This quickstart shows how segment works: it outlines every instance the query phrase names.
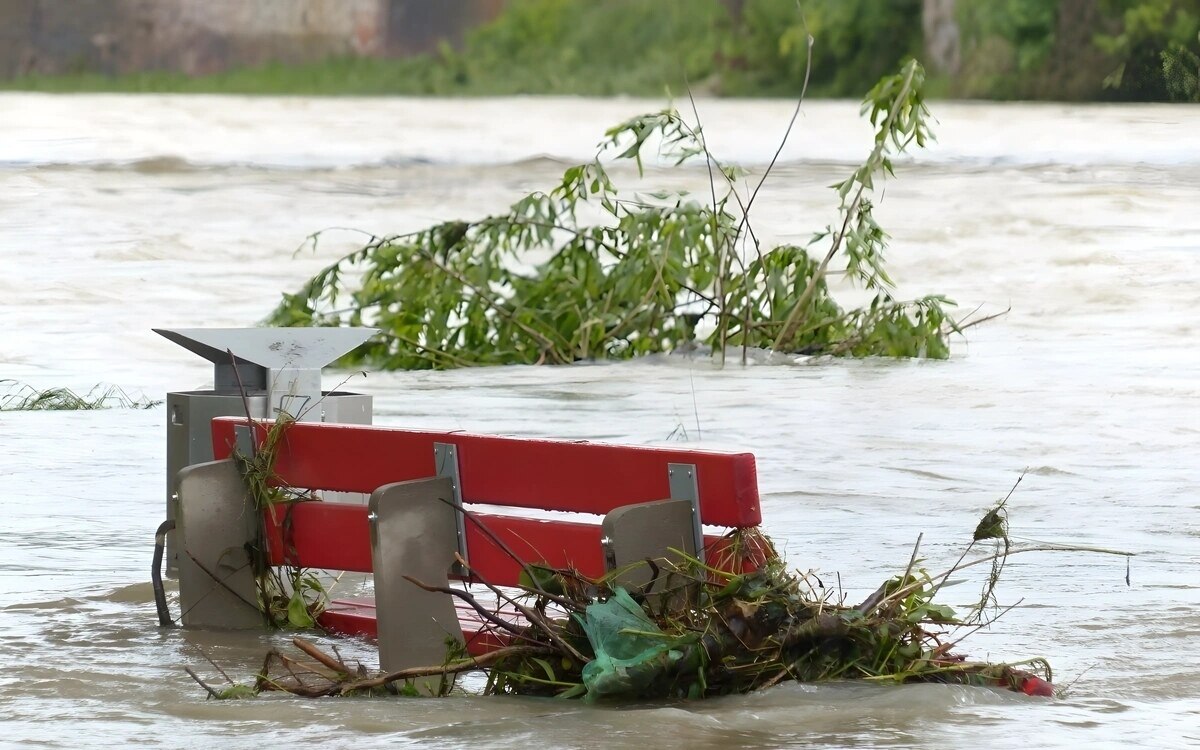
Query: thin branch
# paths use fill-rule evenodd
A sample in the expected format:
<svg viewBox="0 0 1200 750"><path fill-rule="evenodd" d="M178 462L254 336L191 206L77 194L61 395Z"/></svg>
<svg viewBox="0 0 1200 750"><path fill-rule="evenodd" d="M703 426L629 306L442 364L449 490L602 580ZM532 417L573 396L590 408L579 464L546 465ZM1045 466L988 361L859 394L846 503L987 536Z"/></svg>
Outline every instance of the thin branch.
<svg viewBox="0 0 1200 750"><path fill-rule="evenodd" d="M224 679L232 685L236 684L222 668L197 644L193 644L197 650L206 661L224 677Z"/></svg>
<svg viewBox="0 0 1200 750"><path fill-rule="evenodd" d="M712 239L718 250L718 267L716 276L717 296L722 302L718 311L719 347L723 366L728 332L726 284L727 243L722 240L718 223L718 208L713 171L714 160L700 129L700 121L697 107L690 84L687 89L692 109L697 122L697 130L692 137L698 138L706 158L712 204L711 220L712 228Z"/></svg>
<svg viewBox="0 0 1200 750"><path fill-rule="evenodd" d="M531 623L539 626L553 644L584 664L592 660L582 654L554 631L553 627L535 610L522 604L515 599L477 575L473 574L476 579L500 598L515 608ZM457 552L455 556L457 561L460 565L469 570L468 562Z"/></svg>
<svg viewBox="0 0 1200 750"><path fill-rule="evenodd" d="M406 574L403 578L418 587L427 592L448 594L464 601L489 623L505 631L514 637L518 637L533 643L540 643L524 633L522 629L498 616L495 612L489 610L477 601L473 595L466 591L461 589L426 584Z"/></svg>
<svg viewBox="0 0 1200 750"><path fill-rule="evenodd" d="M1129 558L1136 557L1136 553L1097 547L1073 545L1046 544L1025 547L1011 548L959 565L947 572L946 576L954 572L1016 554L1028 552L1083 552L1122 556ZM879 605L903 599L911 593L925 584L922 580L898 588L880 600Z"/></svg>
<svg viewBox="0 0 1200 750"><path fill-rule="evenodd" d="M970 328L1004 316L1011 313L1011 305L1003 311L966 323L965 319L954 322L951 329L953 332L960 333Z"/></svg>
<svg viewBox="0 0 1200 750"><path fill-rule="evenodd" d="M530 581L536 587L535 567L519 556L491 529L481 522L475 514L462 508L450 500L443 498L437 498L444 503L453 507L456 511L461 512L466 519L472 523L494 544L512 560L519 565ZM576 610L577 606L569 600L556 596L538 588L532 588L531 592L543 597L568 610ZM463 567L470 572L469 564ZM478 578L477 574L471 573L472 576Z"/></svg>
<svg viewBox="0 0 1200 750"><path fill-rule="evenodd" d="M375 678L347 683L339 687L336 692L343 694L349 692L380 687L393 682L420 677L455 674L461 672L485 668L510 657L551 655L556 652L549 647L513 646L501 648L483 655L438 666L416 667L395 671Z"/></svg>
<svg viewBox="0 0 1200 750"><path fill-rule="evenodd" d="M834 237L829 250L819 266L813 274L800 298L795 304L787 317L787 323L773 344L772 349L777 350L793 336L808 303L812 297L820 280L824 277L827 267L842 245L851 220L861 203L867 184L861 180L854 198L847 212L840 232ZM893 101L895 105L890 108L886 119L880 130L881 136L865 164L871 165L878 161L886 148L888 134L911 88L916 69L915 63L910 63L902 85L898 94Z"/></svg>
<svg viewBox="0 0 1200 750"><path fill-rule="evenodd" d="M345 674L349 674L353 671L344 663L329 656L316 647L313 643L299 637L294 637L292 640L293 645L326 667L336 672Z"/></svg>
<svg viewBox="0 0 1200 750"><path fill-rule="evenodd" d="M796 104L788 125L775 153L752 193L743 212L743 222L748 222L749 211L753 204L759 191L767 179L774 167L789 138L802 107L809 85L812 66L812 59L814 43L814 38L809 32L805 16L800 1L797 0L797 7L806 36L807 44L805 74L801 92Z"/></svg>
<svg viewBox="0 0 1200 750"><path fill-rule="evenodd" d="M210 697L218 700L222 697L217 692L200 678L189 666L185 666L184 669L187 674L196 682L205 689Z"/></svg>

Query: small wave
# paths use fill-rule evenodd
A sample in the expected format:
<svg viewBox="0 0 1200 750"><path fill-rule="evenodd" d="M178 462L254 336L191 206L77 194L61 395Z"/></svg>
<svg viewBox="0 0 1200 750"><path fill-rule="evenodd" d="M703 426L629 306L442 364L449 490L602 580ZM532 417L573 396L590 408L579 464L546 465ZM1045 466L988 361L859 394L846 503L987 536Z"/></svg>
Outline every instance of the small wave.
<svg viewBox="0 0 1200 750"><path fill-rule="evenodd" d="M197 167L186 160L176 156L160 156L136 160L129 165L130 171L145 174L164 174L197 171Z"/></svg>
<svg viewBox="0 0 1200 750"><path fill-rule="evenodd" d="M591 160L592 154L571 155L542 153L525 155L516 153L487 155L477 153L381 155L377 158L318 156L307 154L277 154L265 157L206 158L166 154L150 155L128 159L0 159L0 171L44 170L51 171L125 172L149 175L163 175L229 171L316 172L362 171L419 167L474 168L516 168L524 170L551 170ZM1039 172L1051 169L1075 170L1101 168L1121 169L1158 168L1182 169L1200 166L1200 153L1127 153L1121 154L1084 152L1057 155L1035 154L1019 156L937 152L897 157L892 161L899 167L907 169L950 169L957 172L982 172L1004 169ZM862 153L781 158L773 167L777 171L820 169L836 170L853 168L861 163ZM765 156L757 153L722 154L726 162L739 165L754 172L766 166ZM707 170L706 162L699 159L677 166L670 160L647 160L645 168L652 171L662 169Z"/></svg>
<svg viewBox="0 0 1200 750"><path fill-rule="evenodd" d="M890 470L908 474L918 477L940 481L957 481L955 478L929 471L909 467L897 466L885 467Z"/></svg>
<svg viewBox="0 0 1200 750"><path fill-rule="evenodd" d="M21 602L0 607L0 610L7 611L37 611L42 610L73 611L80 607L84 602L75 598L67 597L62 599L36 602Z"/></svg>
<svg viewBox="0 0 1200 750"><path fill-rule="evenodd" d="M302 156L262 160L247 159L219 160L192 159L174 155L157 155L125 160L84 160L72 161L50 160L0 160L0 171L17 171L34 169L44 171L122 172L151 175L163 175L231 171L328 172L396 168L437 165L436 161L421 157L387 157L374 160L357 161L353 160L345 161L314 159ZM460 166L455 161L440 162L447 166ZM506 162L497 164L506 167Z"/></svg>
<svg viewBox="0 0 1200 750"><path fill-rule="evenodd" d="M90 600L117 603L127 603L144 604L154 601L154 592L151 582L146 582L127 585L106 593L87 598Z"/></svg>
<svg viewBox="0 0 1200 750"><path fill-rule="evenodd" d="M1026 473L1037 476L1074 476L1075 474L1069 471L1050 466L1040 466L1038 467L1031 467L1026 470Z"/></svg>

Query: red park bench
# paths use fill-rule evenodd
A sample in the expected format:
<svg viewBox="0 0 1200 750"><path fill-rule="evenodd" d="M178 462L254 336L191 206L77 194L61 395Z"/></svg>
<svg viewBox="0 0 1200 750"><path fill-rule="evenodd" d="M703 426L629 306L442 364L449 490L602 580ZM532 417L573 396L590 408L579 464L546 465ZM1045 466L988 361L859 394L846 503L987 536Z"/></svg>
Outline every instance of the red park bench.
<svg viewBox="0 0 1200 750"><path fill-rule="evenodd" d="M753 527L762 522L753 454L528 439L340 424L292 423L278 442L273 483L290 488L370 494L369 505L316 500L294 503L263 514L271 564L373 574L375 599L333 600L318 621L329 631L378 638L381 668L388 671L442 662L447 635L461 639L470 653L479 655L505 642L472 611L445 594L423 591L403 576L437 587L467 573L455 563L455 552L467 560L470 575L496 586L517 586L525 562L576 570L592 579L676 548L700 556L715 567L736 571L761 563L763 550L733 550L725 534L703 535L701 524L729 529ZM187 467L179 473L176 516L181 540L180 591L185 627L255 628L263 624L246 546L257 534L246 486L232 455L237 445L246 454L252 440L261 445L269 425L225 416L212 421L215 462ZM597 522L545 511L601 516Z"/></svg>

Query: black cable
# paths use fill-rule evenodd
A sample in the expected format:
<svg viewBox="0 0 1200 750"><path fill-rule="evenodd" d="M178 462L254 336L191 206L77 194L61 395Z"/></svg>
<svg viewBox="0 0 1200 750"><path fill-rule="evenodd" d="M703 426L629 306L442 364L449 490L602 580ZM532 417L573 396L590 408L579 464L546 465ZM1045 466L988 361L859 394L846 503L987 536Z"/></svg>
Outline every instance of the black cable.
<svg viewBox="0 0 1200 750"><path fill-rule="evenodd" d="M156 606L160 627L174 627L175 623L170 616L162 581L161 569L164 552L166 533L174 529L176 525L174 520L166 520L158 528L156 532L151 574Z"/></svg>

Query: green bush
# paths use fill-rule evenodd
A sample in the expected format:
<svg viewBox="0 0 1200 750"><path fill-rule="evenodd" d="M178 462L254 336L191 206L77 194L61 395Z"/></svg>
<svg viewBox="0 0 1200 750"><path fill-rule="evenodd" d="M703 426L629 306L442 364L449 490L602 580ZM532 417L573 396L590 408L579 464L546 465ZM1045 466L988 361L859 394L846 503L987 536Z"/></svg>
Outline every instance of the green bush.
<svg viewBox="0 0 1200 750"><path fill-rule="evenodd" d="M906 58L920 56L922 44L921 0L899 0L883 3L872 0L809 0L802 4L802 15L795 0L747 0L738 29L736 53L723 72L730 82L723 89L725 93L792 95L801 90L806 72L807 36L811 34L814 39L810 86L815 94L827 96L856 96L868 85L899 65Z"/></svg>
<svg viewBox="0 0 1200 750"><path fill-rule="evenodd" d="M1200 90L1197 86L1197 74L1200 64L1197 53L1200 48L1200 0L1105 0L1104 5L1107 12L1120 18L1120 31L1109 34L1097 34L1095 44L1112 57L1114 68L1104 81L1120 99L1149 101L1170 100L1200 101Z"/></svg>

